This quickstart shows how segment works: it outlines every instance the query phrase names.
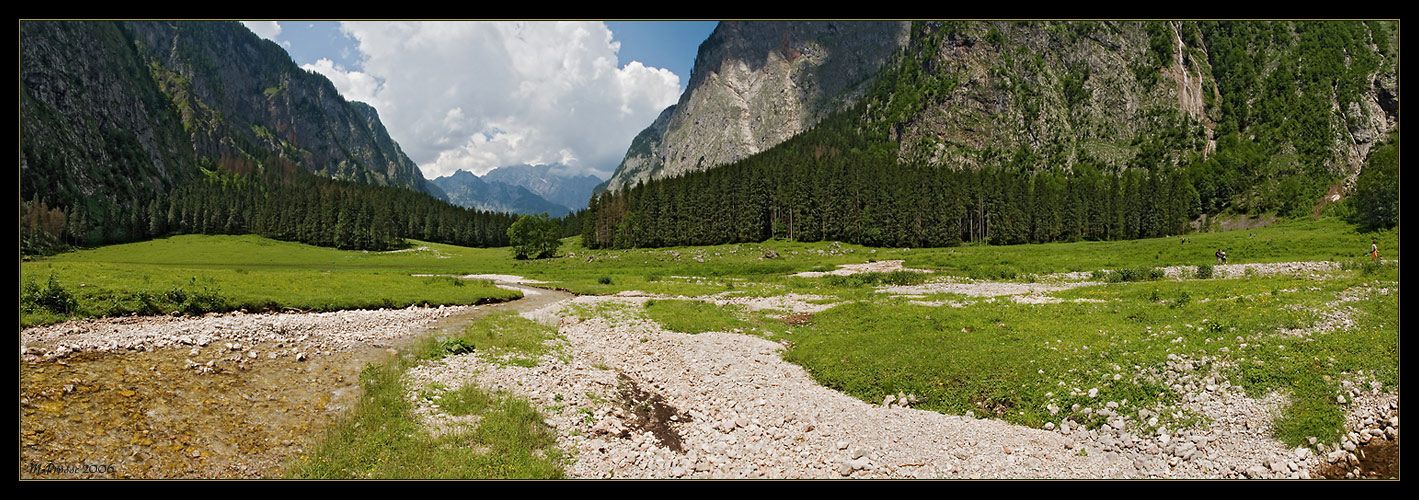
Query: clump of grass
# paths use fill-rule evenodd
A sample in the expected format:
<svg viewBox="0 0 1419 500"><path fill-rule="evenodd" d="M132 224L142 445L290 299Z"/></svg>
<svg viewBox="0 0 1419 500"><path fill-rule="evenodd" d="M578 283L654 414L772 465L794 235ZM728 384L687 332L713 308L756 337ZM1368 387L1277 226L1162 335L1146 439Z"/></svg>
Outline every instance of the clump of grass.
<svg viewBox="0 0 1419 500"><path fill-rule="evenodd" d="M535 366L539 358L553 349L547 342L556 338L556 329L527 319L515 313L508 312L488 316L469 325L460 336L443 342L456 342L457 348L477 349L488 353L492 361L527 367Z"/></svg>
<svg viewBox="0 0 1419 500"><path fill-rule="evenodd" d="M474 385L469 385L456 390L445 393L439 399L439 405L442 410L450 415L461 416L484 413L498 404L501 400L497 396Z"/></svg>
<svg viewBox="0 0 1419 500"><path fill-rule="evenodd" d="M1152 281L1161 279L1165 276L1165 272L1161 268L1143 266L1143 267L1127 268L1105 272L1095 271L1094 277L1110 283L1127 282Z"/></svg>
<svg viewBox="0 0 1419 500"><path fill-rule="evenodd" d="M708 303L689 300L651 300L646 303L645 308L648 316L668 330L684 333L695 334L712 331L726 332L751 327L751 324L738 318L727 309Z"/></svg>
<svg viewBox="0 0 1419 500"><path fill-rule="evenodd" d="M597 283L604 285L610 285L613 283L612 279L608 276L602 276L597 279Z"/></svg>
<svg viewBox="0 0 1419 500"><path fill-rule="evenodd" d="M1196 279L1209 279L1213 277L1214 273L1214 266L1211 264L1203 264L1198 266L1197 267L1195 273Z"/></svg>
<svg viewBox="0 0 1419 500"><path fill-rule="evenodd" d="M929 275L920 272L899 270L886 273L876 272L859 273L844 276L838 275L831 275L824 278L826 283L831 286L838 287L854 288L881 284L902 286L918 284L924 282L929 279Z"/></svg>

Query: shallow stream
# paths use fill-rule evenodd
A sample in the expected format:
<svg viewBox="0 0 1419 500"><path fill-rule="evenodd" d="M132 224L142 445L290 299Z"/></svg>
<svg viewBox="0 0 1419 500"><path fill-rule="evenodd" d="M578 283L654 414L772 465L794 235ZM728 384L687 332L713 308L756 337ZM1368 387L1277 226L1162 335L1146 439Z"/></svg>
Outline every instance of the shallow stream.
<svg viewBox="0 0 1419 500"><path fill-rule="evenodd" d="M268 353L299 348L295 343L264 342L230 349L221 341L202 346L143 351L79 352L67 357L34 363L20 361L21 478L279 478L288 462L321 439L325 428L359 399L359 373L366 364L382 362L425 335L460 331L473 321L494 311L532 311L572 296L562 292L504 283L498 284L523 291L524 299L472 308L390 342L373 341L359 347L297 359L293 354L270 358ZM202 366L190 368L189 360Z"/></svg>

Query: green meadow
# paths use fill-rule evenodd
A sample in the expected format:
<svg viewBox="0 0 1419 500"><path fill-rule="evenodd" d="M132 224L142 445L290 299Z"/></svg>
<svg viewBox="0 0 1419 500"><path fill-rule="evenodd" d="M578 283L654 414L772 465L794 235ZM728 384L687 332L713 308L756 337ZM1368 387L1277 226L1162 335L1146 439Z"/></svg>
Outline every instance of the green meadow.
<svg viewBox="0 0 1419 500"><path fill-rule="evenodd" d="M474 303L515 298L518 294L482 283L413 275L511 274L550 282L546 285L580 294L610 294L627 290L691 297L727 293L744 296L814 294L840 306L788 322L781 311L747 312L697 301L656 300L646 305L643 315L679 332L740 331L786 343L785 359L803 365L819 382L874 403L897 391L917 394L922 408L957 414L971 412L1035 427L1067 417L1095 426L1102 420L1072 411L1072 406L1127 400L1125 410L1172 407L1178 396L1165 372L1170 356L1188 360L1257 396L1277 390L1292 396L1276 431L1289 444L1333 437L1343 426L1343 407L1334 401L1340 383L1358 375L1398 389L1399 230L1363 233L1336 219L1292 221L1256 230L1193 234L1187 244L1178 237L1128 241L916 249L781 241L713 246L589 251L568 237L554 259L514 260L510 248L468 248L411 241L408 251L376 253L342 251L247 236L184 236L78 251L21 263L22 326L78 317L288 308L307 310ZM922 283L941 275L1029 283L1054 272L1130 271L1120 282L1054 292L1056 303L1020 304L1002 296L993 300L933 293L924 300L951 300L964 307L927 307L876 291L882 285ZM1227 251L1230 264L1337 260L1343 267L1323 279L1287 276L1244 276L1225 279L1157 279L1146 271L1154 267L1212 265L1217 248ZM833 270L837 265L902 259L906 267L933 270L934 274L903 272L812 278L789 277L793 272ZM460 342L507 341L525 350L546 334L505 326L507 336L471 331ZM1287 331L1314 330L1337 313L1350 320L1340 328L1290 336ZM1170 413L1160 425L1191 425L1199 416ZM1375 265L1365 255L1373 239L1389 264ZM536 356L507 358L525 364ZM1094 399L1080 393L1097 388Z"/></svg>

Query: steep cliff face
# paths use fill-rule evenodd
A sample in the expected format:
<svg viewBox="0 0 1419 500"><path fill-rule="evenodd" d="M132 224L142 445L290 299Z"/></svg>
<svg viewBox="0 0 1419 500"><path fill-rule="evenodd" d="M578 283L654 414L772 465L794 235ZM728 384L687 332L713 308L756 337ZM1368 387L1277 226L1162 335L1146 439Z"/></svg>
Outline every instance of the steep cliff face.
<svg viewBox="0 0 1419 500"><path fill-rule="evenodd" d="M344 100L326 78L300 69L284 50L234 22L100 22L28 21L21 23L21 192L25 199L36 198L71 213L77 209L89 225L103 227L132 211L133 206L151 199L221 163L259 165L274 157L287 159L309 171L335 178L414 189L439 195L388 135L372 107Z"/></svg>
<svg viewBox="0 0 1419 500"><path fill-rule="evenodd" d="M866 104L860 116L853 117L860 128L892 144L902 163L968 169L1008 161L1038 169L1071 169L1082 162L1108 168L1200 165L1222 153L1221 166L1203 168L1243 172L1261 182L1221 196L1264 198L1283 192L1323 190L1303 179L1339 178L1352 183L1371 147L1394 131L1398 115L1397 42L1391 22L1224 22L1156 21L962 22L897 23L723 23L701 47L690 85L680 101L637 137L607 187L614 190L641 180L667 177L728 163L767 149L856 100ZM1219 152L1219 140L1232 149ZM1301 187L1278 185L1287 179Z"/></svg>
<svg viewBox="0 0 1419 500"><path fill-rule="evenodd" d="M1396 94L1393 60L1385 61L1386 40L1375 41L1367 24L1347 23L1343 40L1322 39L1313 25L1252 23L1244 26L1256 34L1244 38L1230 33L1242 29L1227 25L1175 22L924 23L914 35L914 46L927 54L913 64L934 77L952 82L950 90L895 123L901 159L937 165L970 166L1024 149L1040 157L1040 164L1068 167L1082 159L1123 168L1144 153L1178 164L1200 161L1216 152L1219 135L1239 132L1244 140L1260 140L1281 155L1304 153L1296 162L1310 164L1319 171L1353 178L1370 147L1396 125L1397 109L1386 110L1381 102ZM1366 73L1358 76L1333 76L1337 88L1347 85L1346 78L1363 81L1366 88L1352 101L1328 88L1316 93L1292 76L1318 70L1319 59L1339 54L1345 59L1379 58L1373 69L1361 69L1359 62L1328 71ZM1224 45L1229 54L1214 54L1207 41ZM1245 79L1236 76L1238 64L1256 72ZM1229 78L1225 97L1217 79ZM1286 113L1317 117L1310 122ZM1213 68L1214 60L1233 67ZM1245 105L1251 113L1237 111Z"/></svg>
<svg viewBox="0 0 1419 500"><path fill-rule="evenodd" d="M21 199L39 198L69 211L72 203L98 209L107 201L145 199L195 175L194 154L175 108L150 77L145 63L133 52L126 37L113 23L23 22L21 28L20 98Z"/></svg>
<svg viewBox="0 0 1419 500"><path fill-rule="evenodd" d="M942 25L927 23L921 25L914 43L920 59L914 62L930 78L943 83L941 93L923 96L921 109L896 118L894 139L901 143L901 158L935 165L972 166L1023 150L1041 156L1041 163L1068 168L1082 157L1120 167L1136 156L1140 142L1166 136L1165 151L1173 158L1199 156L1211 150L1217 109L1208 110L1207 102L1215 102L1215 85L1208 85L1210 74L1205 49L1182 45L1180 23L1160 23L1150 28L1143 23L1100 22L1052 23L979 22ZM914 89L905 89L892 97L901 100Z"/></svg>
<svg viewBox="0 0 1419 500"><path fill-rule="evenodd" d="M256 36L237 23L177 22L125 22L122 28L129 32L139 56L149 61L152 75L178 106L198 156L213 158L244 155L260 159L271 154L287 157L309 170L335 178L425 190L423 176L388 135L371 106L345 100L328 79L299 68L279 46Z"/></svg>
<svg viewBox="0 0 1419 500"><path fill-rule="evenodd" d="M665 112L635 139L628 154L606 185L612 190L647 179L668 177L725 164L765 150L812 126L827 114L839 110L862 95L879 69L907 42L908 22L800 22L724 21L700 47L687 89L677 104Z"/></svg>

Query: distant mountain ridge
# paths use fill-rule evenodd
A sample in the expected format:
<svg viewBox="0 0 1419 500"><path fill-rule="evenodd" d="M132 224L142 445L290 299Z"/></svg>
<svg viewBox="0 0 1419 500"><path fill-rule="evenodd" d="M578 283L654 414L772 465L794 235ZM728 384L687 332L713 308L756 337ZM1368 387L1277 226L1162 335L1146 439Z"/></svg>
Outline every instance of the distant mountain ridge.
<svg viewBox="0 0 1419 500"><path fill-rule="evenodd" d="M499 167L483 175L482 180L490 182L498 182L523 187L549 201L563 206L573 211L585 208L595 187L602 181L593 175L557 175L556 171L569 168L559 164L545 164L543 165L519 165Z"/></svg>
<svg viewBox="0 0 1419 500"><path fill-rule="evenodd" d="M432 185L445 192L448 200L456 205L483 210L503 211L521 214L534 214L547 213L554 217L560 217L586 207L592 190L601 180L593 176L558 176L553 171L563 167L559 165L514 165L495 169L481 177L464 170L429 181Z"/></svg>

